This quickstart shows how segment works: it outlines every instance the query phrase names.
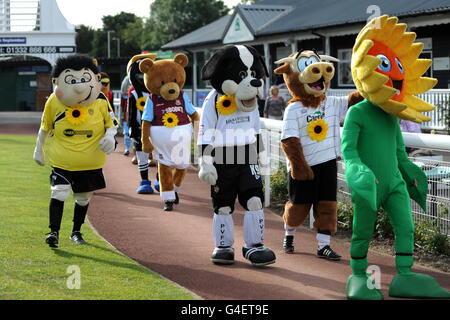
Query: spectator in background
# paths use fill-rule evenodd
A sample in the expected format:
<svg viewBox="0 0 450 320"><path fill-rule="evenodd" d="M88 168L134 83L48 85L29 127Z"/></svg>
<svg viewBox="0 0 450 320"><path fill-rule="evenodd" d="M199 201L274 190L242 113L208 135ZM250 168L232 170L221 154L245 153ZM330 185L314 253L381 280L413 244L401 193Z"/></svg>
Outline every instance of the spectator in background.
<svg viewBox="0 0 450 320"><path fill-rule="evenodd" d="M265 104L264 113L264 117L267 118L271 119L282 120L283 118L284 110L286 106L284 99L280 96L278 95L279 91L278 86L274 85L270 87L270 97L267 98Z"/></svg>
<svg viewBox="0 0 450 320"><path fill-rule="evenodd" d="M127 116L128 96L128 92L131 86L131 83L128 75L126 75L122 82L121 87L121 95L120 106L122 111L121 112L121 118L120 120L122 124L125 148L124 155L127 156L130 154L131 140L130 136L129 135L129 129L127 123Z"/></svg>
<svg viewBox="0 0 450 320"><path fill-rule="evenodd" d="M101 82L102 86L101 90L103 93L107 98L111 106L115 113L114 101L113 94L110 88L110 78L108 74L104 72L100 72L101 78Z"/></svg>
<svg viewBox="0 0 450 320"><path fill-rule="evenodd" d="M402 132L418 133L422 133L421 129L419 124L415 122L407 120L399 119L400 125ZM408 154L417 149L415 149L415 148L405 147Z"/></svg>

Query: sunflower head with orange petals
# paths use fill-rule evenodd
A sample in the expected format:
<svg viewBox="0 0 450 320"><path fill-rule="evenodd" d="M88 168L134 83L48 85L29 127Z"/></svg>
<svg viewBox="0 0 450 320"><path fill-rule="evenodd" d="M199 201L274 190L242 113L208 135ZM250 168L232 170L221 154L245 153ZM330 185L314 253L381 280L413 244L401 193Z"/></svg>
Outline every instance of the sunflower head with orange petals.
<svg viewBox="0 0 450 320"><path fill-rule="evenodd" d="M423 43L415 43L416 36L415 32L406 32L407 25L403 23L398 23L398 18L384 15L373 19L364 27L358 35L353 50L351 68L353 80L358 90L362 96L388 113L393 114L399 118L420 123L432 120L421 112L431 111L436 107L415 96L425 92L437 85L437 79L422 76L431 65L432 61L428 59L418 59L423 47Z"/></svg>

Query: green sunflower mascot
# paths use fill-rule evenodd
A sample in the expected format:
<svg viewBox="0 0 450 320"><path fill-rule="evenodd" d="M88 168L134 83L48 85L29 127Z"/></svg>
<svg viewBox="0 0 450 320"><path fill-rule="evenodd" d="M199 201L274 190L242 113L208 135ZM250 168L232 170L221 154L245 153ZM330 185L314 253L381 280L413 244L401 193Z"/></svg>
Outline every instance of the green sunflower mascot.
<svg viewBox="0 0 450 320"><path fill-rule="evenodd" d="M350 190L354 207L353 230L350 253L353 273L348 279L346 291L348 299L383 299L381 292L376 286L368 285L373 281L366 272L368 265L367 254L378 210L381 206L386 210L395 234L395 249L397 274L390 284L389 295L396 297L425 298L450 298L450 293L440 287L433 277L412 272L414 241L414 225L411 210L411 198L415 200L426 213L426 197L428 189L428 183L424 172L408 159L398 119L406 119L420 123L431 119L420 112L432 111L435 107L414 96L425 92L435 86L437 79L422 77L431 64L431 59L418 59L423 47L423 43L414 43L416 33L406 32L407 24L398 23L398 18L384 15L369 22L358 35L354 46L351 66L353 79L358 90L365 100L351 107L346 117L342 137L342 151L345 164L345 177Z"/></svg>

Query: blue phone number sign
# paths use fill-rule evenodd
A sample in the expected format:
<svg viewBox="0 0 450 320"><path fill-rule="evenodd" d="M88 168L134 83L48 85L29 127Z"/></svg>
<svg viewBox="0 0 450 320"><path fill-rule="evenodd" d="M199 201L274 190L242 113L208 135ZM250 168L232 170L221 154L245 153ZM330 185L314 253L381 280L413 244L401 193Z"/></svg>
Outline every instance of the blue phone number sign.
<svg viewBox="0 0 450 320"><path fill-rule="evenodd" d="M0 45L4 45L21 44L26 44L26 37L0 37Z"/></svg>

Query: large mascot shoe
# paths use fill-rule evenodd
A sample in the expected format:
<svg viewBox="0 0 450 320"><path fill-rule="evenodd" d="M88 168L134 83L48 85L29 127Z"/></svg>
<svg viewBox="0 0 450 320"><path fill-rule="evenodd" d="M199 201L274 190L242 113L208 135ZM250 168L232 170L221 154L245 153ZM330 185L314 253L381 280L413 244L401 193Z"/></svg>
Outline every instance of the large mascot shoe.
<svg viewBox="0 0 450 320"><path fill-rule="evenodd" d="M383 300L383 296L380 290L374 287L370 289L368 283L373 283L373 279L368 276L370 275L360 275L352 274L348 279L346 287L347 298L353 300Z"/></svg>
<svg viewBox="0 0 450 320"><path fill-rule="evenodd" d="M270 249L261 244L257 245L257 246L250 248L243 247L242 250L244 258L248 260L252 263L252 265L256 267L260 267L274 263L276 259L275 253Z"/></svg>
<svg viewBox="0 0 450 320"><path fill-rule="evenodd" d="M81 232L77 231L74 232L73 231L70 237L70 238L75 244L79 244L81 245L86 244L86 242L83 238Z"/></svg>
<svg viewBox="0 0 450 320"><path fill-rule="evenodd" d="M286 235L284 239L283 246L285 253L287 253L289 254L294 252L294 247L293 243L294 237L293 235Z"/></svg>
<svg viewBox="0 0 450 320"><path fill-rule="evenodd" d="M58 232L54 231L53 231L49 233L48 232L46 239L46 243L50 246L48 247L54 248L58 248L59 236Z"/></svg>
<svg viewBox="0 0 450 320"><path fill-rule="evenodd" d="M151 181L147 180L142 180L139 187L136 192L139 194L153 194L154 192L153 188L151 186Z"/></svg>
<svg viewBox="0 0 450 320"><path fill-rule="evenodd" d="M438 283L433 277L423 274L410 273L408 274L397 274L393 279L390 285L389 292L389 296L393 297L416 298L450 298L450 293L441 287Z"/></svg>
<svg viewBox="0 0 450 320"><path fill-rule="evenodd" d="M215 264L229 265L234 263L234 248L230 247L216 247L213 252L211 257L211 261Z"/></svg>

